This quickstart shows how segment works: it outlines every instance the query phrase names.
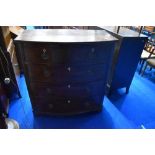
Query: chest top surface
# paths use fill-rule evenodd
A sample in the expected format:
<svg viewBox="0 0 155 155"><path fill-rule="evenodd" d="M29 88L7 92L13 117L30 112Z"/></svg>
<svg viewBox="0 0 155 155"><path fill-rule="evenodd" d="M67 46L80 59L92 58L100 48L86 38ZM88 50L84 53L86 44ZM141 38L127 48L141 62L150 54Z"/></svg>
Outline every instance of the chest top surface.
<svg viewBox="0 0 155 155"><path fill-rule="evenodd" d="M33 30L25 30L14 40L16 41L33 42L45 42L62 43L81 43L98 42L116 41L118 40L110 34L104 30L82 30L56 29L37 29Z"/></svg>

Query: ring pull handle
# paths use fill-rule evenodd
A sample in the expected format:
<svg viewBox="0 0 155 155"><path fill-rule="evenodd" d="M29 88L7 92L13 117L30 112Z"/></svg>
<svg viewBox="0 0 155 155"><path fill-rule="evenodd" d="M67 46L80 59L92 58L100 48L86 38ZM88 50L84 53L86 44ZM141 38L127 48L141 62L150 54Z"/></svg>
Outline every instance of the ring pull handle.
<svg viewBox="0 0 155 155"><path fill-rule="evenodd" d="M47 50L45 48L42 50L41 57L43 60L47 60L49 58L48 55Z"/></svg>

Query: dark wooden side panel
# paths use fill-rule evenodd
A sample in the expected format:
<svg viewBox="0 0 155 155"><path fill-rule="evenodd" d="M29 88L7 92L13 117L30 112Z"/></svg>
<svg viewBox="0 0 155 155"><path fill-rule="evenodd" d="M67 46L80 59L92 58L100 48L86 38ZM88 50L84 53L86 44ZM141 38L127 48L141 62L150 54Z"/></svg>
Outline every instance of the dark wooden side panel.
<svg viewBox="0 0 155 155"><path fill-rule="evenodd" d="M19 66L20 74L24 73L24 68L23 63L24 61L22 59L22 52L23 50L22 43L19 43L14 41L15 47L16 56L17 60Z"/></svg>
<svg viewBox="0 0 155 155"><path fill-rule="evenodd" d="M140 59L141 54L145 44L145 38L136 37L134 38L127 37L122 39L122 43L119 52L118 60L116 66L113 77L112 85L112 89L116 89L126 87L130 87L130 85L132 81L136 68Z"/></svg>

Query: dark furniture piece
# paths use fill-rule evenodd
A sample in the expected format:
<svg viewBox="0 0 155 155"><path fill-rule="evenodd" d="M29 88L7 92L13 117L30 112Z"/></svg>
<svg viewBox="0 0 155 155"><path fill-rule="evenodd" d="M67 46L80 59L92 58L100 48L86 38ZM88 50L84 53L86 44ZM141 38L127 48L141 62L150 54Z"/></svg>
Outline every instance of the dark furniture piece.
<svg viewBox="0 0 155 155"><path fill-rule="evenodd" d="M132 80L142 53L146 40L147 42L147 37L144 35L139 35L139 32L135 32L135 31L120 27L119 32L117 27L100 27L100 29L103 29L107 31L114 36L119 39L119 41L117 45L115 50L116 50L114 58L111 72L111 76L109 78L109 82L108 86L110 87L110 93L114 90L125 87L126 89L126 93L128 93Z"/></svg>
<svg viewBox="0 0 155 155"><path fill-rule="evenodd" d="M24 28L17 26L10 26L9 28L10 34L12 39L14 39L24 31ZM14 53L15 51L15 55L17 60L20 73L20 75L23 74L23 70L22 65L20 54L19 55L18 49L15 48L14 51L15 49Z"/></svg>
<svg viewBox="0 0 155 155"><path fill-rule="evenodd" d="M6 129L7 127L7 123L6 125L5 119L8 115L8 100L6 92L4 89L3 85L2 84L0 80L0 129Z"/></svg>
<svg viewBox="0 0 155 155"><path fill-rule="evenodd" d="M139 70L139 74L143 73L142 72L143 67L145 62L146 62L147 59L151 58L155 58L155 52L154 51L155 47L154 42L152 42L148 41L145 45L145 46L141 55L140 61L140 65L141 65Z"/></svg>
<svg viewBox="0 0 155 155"><path fill-rule="evenodd" d="M10 99L16 98L17 94L20 99L21 97L21 96L17 81L15 75L13 67L11 61L10 54L9 52L5 52L1 50L1 47L0 50L0 75L1 73L0 78L0 80L4 85L7 95ZM5 78L9 78L10 80L11 81L7 84L5 84L4 80Z"/></svg>
<svg viewBox="0 0 155 155"><path fill-rule="evenodd" d="M146 63L142 72L142 76L143 76L145 71L148 65L149 67L150 65L150 69L155 68L155 58L150 58L146 60Z"/></svg>
<svg viewBox="0 0 155 155"><path fill-rule="evenodd" d="M58 29L56 30L26 30L20 35L15 39L15 44L20 50L21 57L23 62L24 72L29 93L34 113L37 114L76 114L93 111L99 111L102 109L102 105L104 96L106 83L114 51L115 43L117 39L105 31L91 30L62 30Z"/></svg>
<svg viewBox="0 0 155 155"><path fill-rule="evenodd" d="M5 39L3 29L6 29L6 27L4 28L5 27L0 27L0 63L1 61L0 66L0 79L2 83L4 83L4 79L6 78L10 78L10 83L6 85L5 83L4 85L7 94L10 99L15 97L17 94L20 98L21 96L20 91L18 86L14 71L13 66L11 60L10 54L7 50L7 46L6 42L7 42L11 41L8 38L10 37L6 37L7 39Z"/></svg>

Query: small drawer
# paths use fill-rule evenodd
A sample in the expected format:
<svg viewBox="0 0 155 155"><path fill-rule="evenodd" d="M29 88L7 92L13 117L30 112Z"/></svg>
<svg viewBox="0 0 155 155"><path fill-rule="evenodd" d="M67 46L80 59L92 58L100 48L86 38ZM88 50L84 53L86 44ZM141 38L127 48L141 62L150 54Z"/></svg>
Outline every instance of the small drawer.
<svg viewBox="0 0 155 155"><path fill-rule="evenodd" d="M54 45L51 45L47 43L28 43L30 44L24 43L24 59L27 64L27 62L32 63L52 63L52 52L56 52L56 54L59 49L58 46Z"/></svg>
<svg viewBox="0 0 155 155"><path fill-rule="evenodd" d="M113 45L109 43L100 44L96 43L91 43L93 44L70 44L68 48L68 58L69 56L68 61L70 63L85 63L89 64L104 63L108 61L109 56L110 52L109 51L113 50Z"/></svg>

